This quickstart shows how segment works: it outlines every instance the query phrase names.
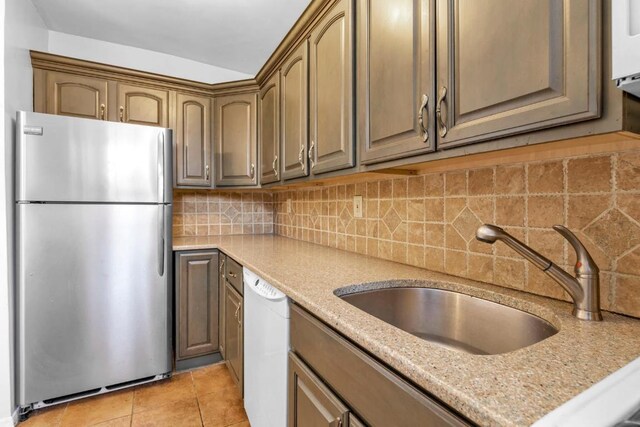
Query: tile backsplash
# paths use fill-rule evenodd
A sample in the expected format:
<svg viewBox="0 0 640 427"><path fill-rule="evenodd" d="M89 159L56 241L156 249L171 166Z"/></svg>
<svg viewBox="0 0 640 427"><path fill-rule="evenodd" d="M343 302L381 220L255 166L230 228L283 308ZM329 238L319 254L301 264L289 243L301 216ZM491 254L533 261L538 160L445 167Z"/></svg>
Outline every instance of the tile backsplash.
<svg viewBox="0 0 640 427"><path fill-rule="evenodd" d="M604 309L640 318L640 150L536 162L529 162L348 184L332 185L275 192L273 196L275 217L274 230L276 234L391 260L555 298L567 299L560 286L501 242L491 245L475 240L475 230L483 223L495 223L570 272L575 261L574 250L550 227L555 224L567 225L583 241L601 270L601 304ZM220 201L208 214L209 227L222 230L222 207L234 205L229 201ZM363 218L354 218L353 195L363 196ZM195 223L190 219L189 233L204 233L198 221L199 213L181 215L196 215ZM250 201L252 205L271 206L271 198L264 193L260 202ZM257 224L266 232L270 224L265 215ZM227 218L224 231L234 230L234 222ZM286 199L292 199L292 213L287 212ZM242 220L254 220L251 215Z"/></svg>
<svg viewBox="0 0 640 427"><path fill-rule="evenodd" d="M273 232L274 219L273 212L273 194L264 191L238 192L203 190L175 190L174 195L173 233L174 237L186 236L195 236L241 234L269 234Z"/></svg>

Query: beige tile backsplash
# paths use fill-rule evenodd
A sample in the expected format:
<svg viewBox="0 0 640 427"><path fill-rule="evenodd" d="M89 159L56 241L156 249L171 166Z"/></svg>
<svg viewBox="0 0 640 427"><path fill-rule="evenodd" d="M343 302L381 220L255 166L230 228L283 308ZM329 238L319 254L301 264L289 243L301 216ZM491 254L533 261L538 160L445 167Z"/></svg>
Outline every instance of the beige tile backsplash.
<svg viewBox="0 0 640 427"><path fill-rule="evenodd" d="M560 287L548 277L503 244L488 245L475 240L475 229L483 223L496 224L570 271L575 260L572 248L550 226L562 223L574 231L585 244L601 269L601 295L603 308L640 318L640 151L627 152L489 167L359 183L281 191L274 193L275 233L281 235L496 284L556 298L567 299ZM363 196L363 218L353 218L353 195ZM293 202L293 213L287 213L286 201L290 197Z"/></svg>

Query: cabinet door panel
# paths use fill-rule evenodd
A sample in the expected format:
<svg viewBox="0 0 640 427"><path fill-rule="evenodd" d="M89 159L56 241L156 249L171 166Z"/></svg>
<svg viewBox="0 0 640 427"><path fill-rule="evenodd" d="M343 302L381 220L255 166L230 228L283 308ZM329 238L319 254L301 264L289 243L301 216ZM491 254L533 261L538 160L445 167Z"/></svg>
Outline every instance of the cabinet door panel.
<svg viewBox="0 0 640 427"><path fill-rule="evenodd" d="M342 169L354 166L353 107L352 81L353 77L353 52L351 16L352 0L339 0L331 8L313 30L310 37L311 43L310 78L310 110L311 142L310 150L312 170L314 174Z"/></svg>
<svg viewBox="0 0 640 427"><path fill-rule="evenodd" d="M83 118L106 119L107 93L108 81L100 79L69 74L49 71L46 78L46 112L50 114L62 115L79 117Z"/></svg>
<svg viewBox="0 0 640 427"><path fill-rule="evenodd" d="M424 0L398 0L393 2L373 0L358 0L357 6L358 36L358 76L357 97L359 108L358 137L361 150L361 162L367 164L430 151L435 148L434 121L429 119L429 111L433 111L435 78L435 39L432 35L435 31L435 3Z"/></svg>
<svg viewBox="0 0 640 427"><path fill-rule="evenodd" d="M242 302L242 298L228 282L225 285L225 351L226 361L233 378L242 392L243 388L243 353Z"/></svg>
<svg viewBox="0 0 640 427"><path fill-rule="evenodd" d="M176 146L176 185L211 187L210 175L211 141L210 125L211 115L210 105L211 101L209 98L177 93L176 122L176 131L174 135Z"/></svg>
<svg viewBox="0 0 640 427"><path fill-rule="evenodd" d="M438 97L442 99L442 123L439 127L443 148L599 117L599 94L600 70L599 59L600 2L592 0L526 0L519 2L516 9L509 0L482 0L476 1L438 0L438 48L437 53L438 75Z"/></svg>
<svg viewBox="0 0 640 427"><path fill-rule="evenodd" d="M153 126L168 127L168 92L161 90L124 84L118 84L118 113L119 121L129 123Z"/></svg>
<svg viewBox="0 0 640 427"><path fill-rule="evenodd" d="M348 409L312 372L295 354L289 353L289 427L338 427L347 423Z"/></svg>
<svg viewBox="0 0 640 427"><path fill-rule="evenodd" d="M260 92L259 103L259 131L261 159L261 183L264 184L275 182L280 179L279 164L279 136L280 132L279 109L279 73L276 73L265 85Z"/></svg>
<svg viewBox="0 0 640 427"><path fill-rule="evenodd" d="M226 305L224 271L225 271L226 255L220 252L219 261L218 273L219 281L219 347L221 355L224 360L225 356L225 349L226 345L225 340L225 305Z"/></svg>
<svg viewBox="0 0 640 427"><path fill-rule="evenodd" d="M214 133L215 167L216 185L228 186L257 185L257 180L256 160L257 156L257 94L250 93L217 97L214 101Z"/></svg>
<svg viewBox="0 0 640 427"><path fill-rule="evenodd" d="M178 255L179 263L178 315L177 360L206 354L218 351L218 278L217 274L218 252L196 253L182 254Z"/></svg>
<svg viewBox="0 0 640 427"><path fill-rule="evenodd" d="M308 42L305 40L291 55L286 61L281 70L281 107L282 175L285 180L308 175L307 156L308 138Z"/></svg>

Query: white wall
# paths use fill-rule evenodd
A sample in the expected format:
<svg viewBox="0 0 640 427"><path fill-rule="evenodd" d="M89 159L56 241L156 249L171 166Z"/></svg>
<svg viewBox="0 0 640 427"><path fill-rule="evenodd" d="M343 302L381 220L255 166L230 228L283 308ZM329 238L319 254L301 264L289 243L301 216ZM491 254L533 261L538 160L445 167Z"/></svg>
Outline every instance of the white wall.
<svg viewBox="0 0 640 427"><path fill-rule="evenodd" d="M3 67L4 75L2 79L4 93L2 97L3 106L0 111L4 110L3 131L0 135L6 136L4 146L0 153L0 427L5 423L10 423L10 417L15 407L13 369L13 263L13 155L15 116L17 110L32 110L32 71L30 63L29 49L46 50L48 46L48 31L32 3L27 0L0 0L3 4L2 8L4 15L0 21L4 23L3 43L4 59Z"/></svg>
<svg viewBox="0 0 640 427"><path fill-rule="evenodd" d="M92 39L49 30L48 52L54 54L149 72L212 84L216 83L253 78L251 75L211 65L158 52Z"/></svg>

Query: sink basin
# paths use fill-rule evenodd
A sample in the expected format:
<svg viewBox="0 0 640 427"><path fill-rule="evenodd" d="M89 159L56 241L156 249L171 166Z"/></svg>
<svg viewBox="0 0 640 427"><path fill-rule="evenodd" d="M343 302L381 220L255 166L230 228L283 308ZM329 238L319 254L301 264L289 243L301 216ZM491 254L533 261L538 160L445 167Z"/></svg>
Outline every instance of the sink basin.
<svg viewBox="0 0 640 427"><path fill-rule="evenodd" d="M487 300L452 291L432 288L404 287L378 289L343 295L339 295L343 300L364 311L394 326L425 340L455 350L478 355L492 355L505 353L526 347L541 341L557 333L558 329L544 319L523 311Z"/></svg>

